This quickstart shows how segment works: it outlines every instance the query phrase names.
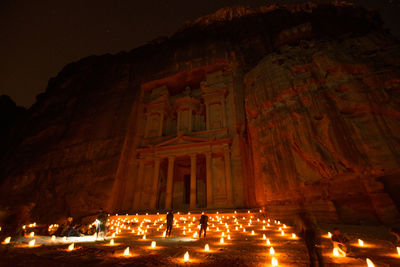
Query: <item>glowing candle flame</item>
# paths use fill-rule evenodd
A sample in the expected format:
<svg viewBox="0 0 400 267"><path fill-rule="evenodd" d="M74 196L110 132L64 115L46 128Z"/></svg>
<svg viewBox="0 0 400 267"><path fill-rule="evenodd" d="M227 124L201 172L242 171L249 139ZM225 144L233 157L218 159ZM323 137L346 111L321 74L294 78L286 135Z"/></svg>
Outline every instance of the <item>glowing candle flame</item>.
<svg viewBox="0 0 400 267"><path fill-rule="evenodd" d="M255 234L254 231L253 229L251 234L254 235Z"/></svg>
<svg viewBox="0 0 400 267"><path fill-rule="evenodd" d="M294 233L292 233L292 238L296 238L296 234Z"/></svg>
<svg viewBox="0 0 400 267"><path fill-rule="evenodd" d="M224 238L222 236L220 239L220 243L223 244L224 242Z"/></svg>
<svg viewBox="0 0 400 267"><path fill-rule="evenodd" d="M114 239L111 239L109 245L113 246L115 243L114 244Z"/></svg>
<svg viewBox="0 0 400 267"><path fill-rule="evenodd" d="M275 251L273 247L270 247L270 255L274 255L275 253Z"/></svg>
<svg viewBox="0 0 400 267"><path fill-rule="evenodd" d="M263 234L263 240L266 240L266 236L267 235Z"/></svg>
<svg viewBox="0 0 400 267"><path fill-rule="evenodd" d="M143 238L141 239L146 240L146 235L143 235Z"/></svg>
<svg viewBox="0 0 400 267"><path fill-rule="evenodd" d="M65 235L63 238L64 243L65 242L67 241L67 237Z"/></svg>
<svg viewBox="0 0 400 267"><path fill-rule="evenodd" d="M370 267L375 267L374 263L368 258L366 258L367 266Z"/></svg>
<svg viewBox="0 0 400 267"><path fill-rule="evenodd" d="M397 251L399 256L400 256L400 247L397 247Z"/></svg>
<svg viewBox="0 0 400 267"><path fill-rule="evenodd" d="M70 251L74 250L74 243L70 244L68 247L69 252Z"/></svg>
<svg viewBox="0 0 400 267"><path fill-rule="evenodd" d="M128 250L130 250L128 246L124 251L123 254L125 256L130 256L130 251Z"/></svg>
<svg viewBox="0 0 400 267"><path fill-rule="evenodd" d="M199 233L195 232L194 231L193 238L196 238L198 234Z"/></svg>
<svg viewBox="0 0 400 267"><path fill-rule="evenodd" d="M152 241L151 244L151 248L155 248L156 246L156 241Z"/></svg>
<svg viewBox="0 0 400 267"><path fill-rule="evenodd" d="M34 232L31 232L30 235L30 237L34 237Z"/></svg>
<svg viewBox="0 0 400 267"><path fill-rule="evenodd" d="M54 241L56 240L56 236L54 235L52 235L51 240Z"/></svg>
<svg viewBox="0 0 400 267"><path fill-rule="evenodd" d="M282 237L283 236L285 235L285 234L283 230L281 232Z"/></svg>
<svg viewBox="0 0 400 267"><path fill-rule="evenodd" d="M364 244L363 240L359 239L358 238L358 243L360 246L364 246Z"/></svg>
<svg viewBox="0 0 400 267"><path fill-rule="evenodd" d="M229 234L227 238L228 238L229 241L231 238Z"/></svg>
<svg viewBox="0 0 400 267"><path fill-rule="evenodd" d="M274 266L278 266L278 260L274 257L272 257L271 261L271 265Z"/></svg>
<svg viewBox="0 0 400 267"><path fill-rule="evenodd" d="M209 246L210 245L206 244L204 249L207 253L209 250Z"/></svg>
<svg viewBox="0 0 400 267"><path fill-rule="evenodd" d="M184 261L189 261L189 254L187 250L186 253L184 255Z"/></svg>
<svg viewBox="0 0 400 267"><path fill-rule="evenodd" d="M11 237L6 237L4 240L4 244L9 244L11 239Z"/></svg>
<svg viewBox="0 0 400 267"><path fill-rule="evenodd" d="M341 256L340 255L338 248L334 248L333 251L333 256L337 257Z"/></svg>
<svg viewBox="0 0 400 267"><path fill-rule="evenodd" d="M166 231L163 232L163 237L166 237Z"/></svg>
<svg viewBox="0 0 400 267"><path fill-rule="evenodd" d="M268 240L267 238L266 243L268 246L271 245L269 238Z"/></svg>
<svg viewBox="0 0 400 267"><path fill-rule="evenodd" d="M332 236L331 232L328 232L328 237L331 238Z"/></svg>
<svg viewBox="0 0 400 267"><path fill-rule="evenodd" d="M29 247L33 247L35 244L35 240L34 239L30 241L29 242Z"/></svg>

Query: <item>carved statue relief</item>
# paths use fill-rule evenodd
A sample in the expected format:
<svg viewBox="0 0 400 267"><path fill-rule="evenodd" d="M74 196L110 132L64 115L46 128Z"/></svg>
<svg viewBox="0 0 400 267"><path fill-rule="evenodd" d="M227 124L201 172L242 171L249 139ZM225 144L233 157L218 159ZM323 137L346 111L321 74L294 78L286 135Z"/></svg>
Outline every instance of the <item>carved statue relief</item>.
<svg viewBox="0 0 400 267"><path fill-rule="evenodd" d="M209 107L210 111L210 128L213 129L219 129L223 127L222 114L222 108L220 103L214 103L209 105L211 106Z"/></svg>
<svg viewBox="0 0 400 267"><path fill-rule="evenodd" d="M179 126L179 130L185 132L183 133L188 133L190 130L191 116L190 112L192 112L188 109L185 109L180 111Z"/></svg>
<svg viewBox="0 0 400 267"><path fill-rule="evenodd" d="M161 115L158 113L151 113L148 118L147 125L147 129L148 129L147 133L147 137L155 137L159 136L160 125L161 121Z"/></svg>

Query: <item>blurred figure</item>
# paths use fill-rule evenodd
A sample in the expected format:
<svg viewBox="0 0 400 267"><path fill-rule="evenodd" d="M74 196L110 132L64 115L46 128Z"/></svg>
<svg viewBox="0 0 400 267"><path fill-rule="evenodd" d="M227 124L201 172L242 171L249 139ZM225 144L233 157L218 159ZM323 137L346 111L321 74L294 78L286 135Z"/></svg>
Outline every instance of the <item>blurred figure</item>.
<svg viewBox="0 0 400 267"><path fill-rule="evenodd" d="M312 216L308 213L304 211L301 212L296 215L295 225L297 229L298 234L304 241L308 251L310 263L310 266L312 267L316 266L315 261L315 255L318 262L318 266L320 267L324 266L323 258L321 252L320 246L321 242L320 237L318 234L317 227L315 221Z"/></svg>
<svg viewBox="0 0 400 267"><path fill-rule="evenodd" d="M208 225L208 216L207 216L203 214L202 216L201 214L200 223L199 238L201 238L201 233L204 232L204 239L206 236L206 232Z"/></svg>
<svg viewBox="0 0 400 267"><path fill-rule="evenodd" d="M96 223L96 238L100 237L99 236L99 234L101 234L104 240L106 233L106 225L108 218L107 214L104 212L102 208L100 208L98 218L97 216Z"/></svg>
<svg viewBox="0 0 400 267"><path fill-rule="evenodd" d="M334 228L333 234L331 238L334 248L338 248L344 252L347 253L349 252L349 240L346 236L342 235L339 229L338 228Z"/></svg>
<svg viewBox="0 0 400 267"><path fill-rule="evenodd" d="M172 230L173 224L174 215L173 217L173 211L169 211L171 212L168 212L166 217L167 223L167 227L166 234L167 234L169 238Z"/></svg>
<svg viewBox="0 0 400 267"><path fill-rule="evenodd" d="M62 225L61 232L58 234L61 236L67 236L69 232L72 227L73 218L72 217L68 217L65 223L65 224Z"/></svg>

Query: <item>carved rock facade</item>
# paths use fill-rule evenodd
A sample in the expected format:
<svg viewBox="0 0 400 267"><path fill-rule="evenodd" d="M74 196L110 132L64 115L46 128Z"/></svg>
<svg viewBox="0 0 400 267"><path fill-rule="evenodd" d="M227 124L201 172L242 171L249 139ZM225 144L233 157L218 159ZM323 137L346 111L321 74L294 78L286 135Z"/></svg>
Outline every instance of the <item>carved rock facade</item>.
<svg viewBox="0 0 400 267"><path fill-rule="evenodd" d="M174 209L195 210L227 208L264 207L271 214L282 218L304 208L311 210L321 220L338 220L355 224L363 220L391 223L399 218L399 131L400 50L398 41L382 30L374 13L347 4L323 5L306 4L289 8L274 6L257 9L227 8L187 25L170 38L160 39L126 53L87 58L65 67L56 78L51 79L46 91L29 111L25 119L13 127L8 147L1 155L2 184L0 189L2 206L16 206L28 202L37 203L31 214L42 221L69 215L80 217L97 211L102 206L113 212L129 212Z"/></svg>

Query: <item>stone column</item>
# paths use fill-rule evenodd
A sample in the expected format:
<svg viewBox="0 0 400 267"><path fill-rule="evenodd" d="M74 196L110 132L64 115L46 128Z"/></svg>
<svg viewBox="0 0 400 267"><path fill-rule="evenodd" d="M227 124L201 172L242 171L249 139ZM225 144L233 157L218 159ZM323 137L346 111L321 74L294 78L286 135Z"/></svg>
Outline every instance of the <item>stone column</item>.
<svg viewBox="0 0 400 267"><path fill-rule="evenodd" d="M138 209L140 204L140 197L142 189L143 178L144 170L144 159L139 159L139 165L136 182L134 199L134 203L133 205L134 209Z"/></svg>
<svg viewBox="0 0 400 267"><path fill-rule="evenodd" d="M168 159L168 169L167 184L166 193L165 208L167 209L171 209L172 205L172 199L173 183L174 165L175 156L169 156Z"/></svg>
<svg viewBox="0 0 400 267"><path fill-rule="evenodd" d="M191 166L190 185L190 207L191 209L195 209L196 207L196 182L197 184L196 175L196 154L191 154L190 156L191 162Z"/></svg>
<svg viewBox="0 0 400 267"><path fill-rule="evenodd" d="M229 149L225 149L224 152L225 173L226 181L226 186L227 198L228 206L233 206L232 195L232 183L231 166L230 153Z"/></svg>
<svg viewBox="0 0 400 267"><path fill-rule="evenodd" d="M153 177L152 190L152 194L150 202L150 208L155 210L156 208L157 199L158 195L158 189L159 175L160 165L161 159L157 158L155 159L154 160L154 168Z"/></svg>
<svg viewBox="0 0 400 267"><path fill-rule="evenodd" d="M209 130L210 130L210 114L209 107L209 103L205 103L206 107L205 106L206 112L206 129Z"/></svg>
<svg viewBox="0 0 400 267"><path fill-rule="evenodd" d="M206 161L206 192L207 204L207 208L211 208L213 204L213 202L212 195L213 197L212 190L212 157L211 152L207 152L205 153Z"/></svg>

